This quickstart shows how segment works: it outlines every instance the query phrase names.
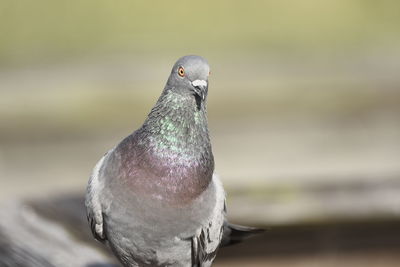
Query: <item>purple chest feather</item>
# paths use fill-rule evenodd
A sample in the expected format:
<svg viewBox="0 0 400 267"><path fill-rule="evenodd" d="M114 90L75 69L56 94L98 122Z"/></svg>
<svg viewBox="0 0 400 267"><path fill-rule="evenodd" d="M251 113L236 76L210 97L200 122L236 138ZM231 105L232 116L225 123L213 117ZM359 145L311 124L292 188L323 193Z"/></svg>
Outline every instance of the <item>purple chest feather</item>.
<svg viewBox="0 0 400 267"><path fill-rule="evenodd" d="M214 164L211 149L205 149L199 152L190 155L183 153L172 151L167 149L162 153L152 146L138 144L138 135L134 135L127 138L118 146L112 159L116 163L117 169L113 170L115 179L122 180L124 186L123 190L130 192L139 196L140 195L172 204L182 204L187 203L199 196L207 188L211 181L214 168Z"/></svg>

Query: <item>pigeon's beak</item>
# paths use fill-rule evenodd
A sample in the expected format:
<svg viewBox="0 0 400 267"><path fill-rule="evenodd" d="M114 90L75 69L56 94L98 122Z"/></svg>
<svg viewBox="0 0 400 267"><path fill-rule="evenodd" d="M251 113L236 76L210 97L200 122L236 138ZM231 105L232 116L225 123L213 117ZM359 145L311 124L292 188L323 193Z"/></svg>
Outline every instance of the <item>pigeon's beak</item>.
<svg viewBox="0 0 400 267"><path fill-rule="evenodd" d="M207 94L208 86L208 85L207 81L203 80L194 80L192 83L193 88L194 86L194 92L204 101Z"/></svg>

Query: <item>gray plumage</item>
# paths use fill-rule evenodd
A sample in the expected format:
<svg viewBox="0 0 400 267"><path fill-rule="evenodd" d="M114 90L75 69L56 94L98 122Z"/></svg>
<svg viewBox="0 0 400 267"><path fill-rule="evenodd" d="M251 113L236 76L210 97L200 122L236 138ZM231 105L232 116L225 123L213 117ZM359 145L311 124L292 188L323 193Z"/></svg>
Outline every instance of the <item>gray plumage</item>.
<svg viewBox="0 0 400 267"><path fill-rule="evenodd" d="M211 266L220 244L226 245L238 242L249 234L256 232L256 229L237 226L228 223L225 218L225 195L221 182L214 172L214 161L208 131L206 111L206 101L208 86L209 66L206 60L198 56L186 56L179 59L174 65L163 92L142 126L103 156L94 168L86 193L86 205L88 218L94 237L98 240L107 244L124 266Z"/></svg>

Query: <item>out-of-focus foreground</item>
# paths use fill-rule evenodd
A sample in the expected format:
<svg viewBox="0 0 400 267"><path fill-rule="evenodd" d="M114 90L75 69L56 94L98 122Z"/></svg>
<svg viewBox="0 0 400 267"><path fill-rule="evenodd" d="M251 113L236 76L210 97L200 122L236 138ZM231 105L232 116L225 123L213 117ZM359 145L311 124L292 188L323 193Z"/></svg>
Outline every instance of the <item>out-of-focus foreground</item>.
<svg viewBox="0 0 400 267"><path fill-rule="evenodd" d="M53 252L55 239L64 247L79 243L79 247L66 251L78 261L84 254L96 259L91 266L108 262L108 258L93 250L83 212L82 195L92 168L101 155L141 124L160 94L173 63L177 58L186 54L198 54L207 58L211 66L208 113L217 170L228 192L228 209L232 222L269 227L265 235L238 246L221 250L215 266L384 266L397 266L400 259L400 239L396 225L400 220L400 4L395 1L308 1L249 1L238 3L230 1L174 2L147 3L95 1L1 1L0 6L0 184L0 200L3 207L0 218L0 256L6 257L18 250L33 250ZM61 255L47 266L67 266Z"/></svg>

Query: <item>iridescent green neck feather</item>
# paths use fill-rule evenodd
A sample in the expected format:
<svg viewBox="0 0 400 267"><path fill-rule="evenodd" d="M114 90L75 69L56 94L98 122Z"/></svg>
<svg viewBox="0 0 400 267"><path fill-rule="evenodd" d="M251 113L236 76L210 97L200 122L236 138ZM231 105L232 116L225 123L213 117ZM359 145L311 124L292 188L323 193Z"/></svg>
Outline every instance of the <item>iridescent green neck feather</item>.
<svg viewBox="0 0 400 267"><path fill-rule="evenodd" d="M205 102L202 102L199 109L194 94L178 92L171 89L165 89L163 93L154 107L151 111L140 131L140 138L139 142L151 149L155 157L170 159L172 164L195 165L202 164L198 161L209 161L213 163L213 159L208 131Z"/></svg>

